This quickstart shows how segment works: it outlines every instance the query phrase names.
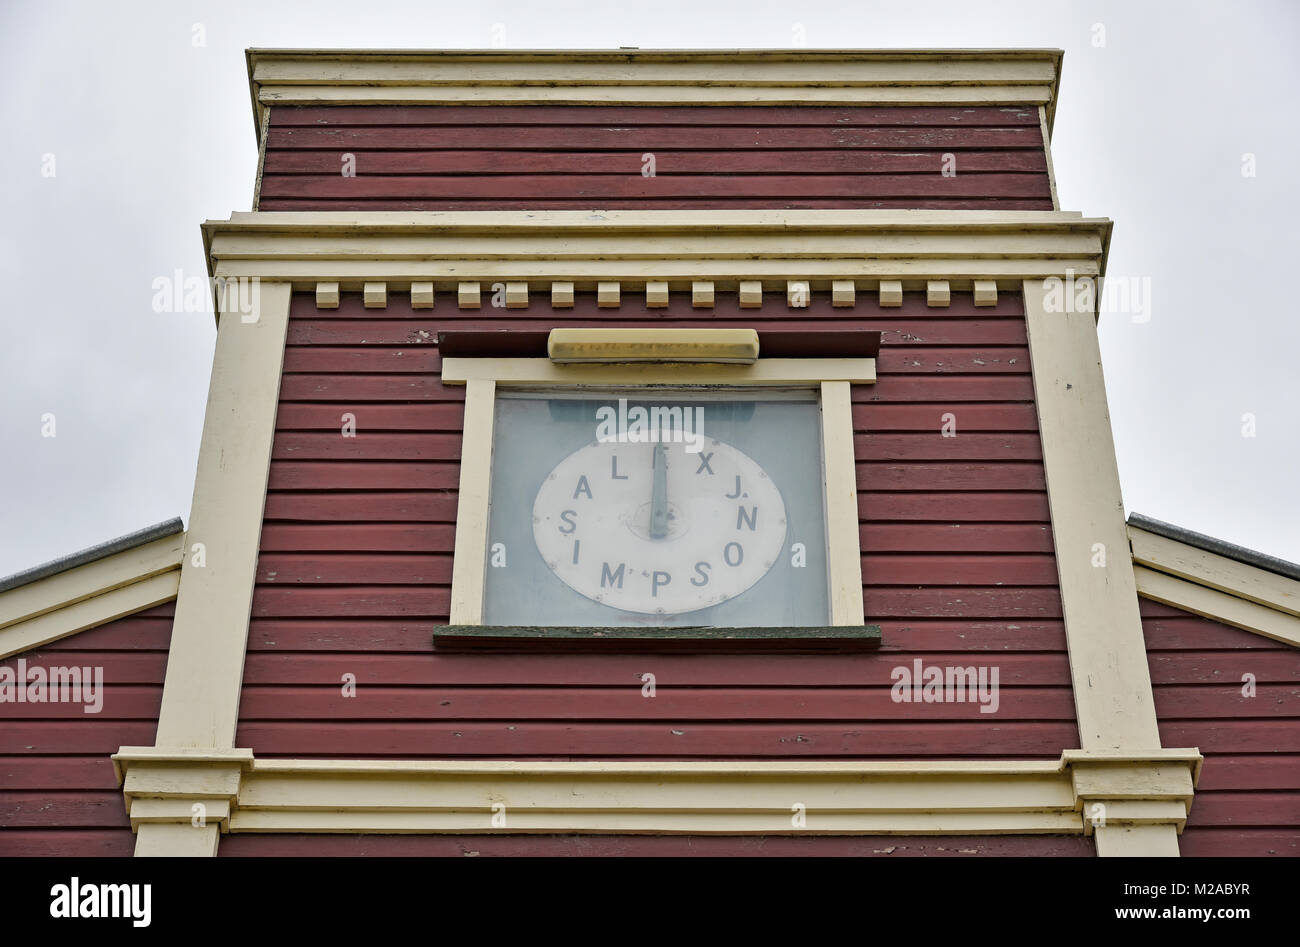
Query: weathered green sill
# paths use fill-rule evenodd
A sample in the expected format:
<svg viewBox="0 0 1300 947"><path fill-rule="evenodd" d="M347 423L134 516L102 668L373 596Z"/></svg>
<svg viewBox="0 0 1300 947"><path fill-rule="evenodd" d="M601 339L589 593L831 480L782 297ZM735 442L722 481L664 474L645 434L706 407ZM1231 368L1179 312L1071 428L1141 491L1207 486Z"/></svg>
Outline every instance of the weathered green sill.
<svg viewBox="0 0 1300 947"><path fill-rule="evenodd" d="M541 627L448 625L433 632L433 646L439 650L512 650L651 651L674 650L714 651L840 652L874 650L881 646L881 631L879 625L799 627Z"/></svg>

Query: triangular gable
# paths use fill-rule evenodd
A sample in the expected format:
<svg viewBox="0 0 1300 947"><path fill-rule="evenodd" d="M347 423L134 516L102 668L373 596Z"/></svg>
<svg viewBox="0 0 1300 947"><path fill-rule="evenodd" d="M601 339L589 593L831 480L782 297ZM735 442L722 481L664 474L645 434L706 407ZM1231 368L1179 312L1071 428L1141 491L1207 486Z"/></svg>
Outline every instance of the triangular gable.
<svg viewBox="0 0 1300 947"><path fill-rule="evenodd" d="M0 580L0 660L176 598L185 538L181 520L174 519Z"/></svg>
<svg viewBox="0 0 1300 947"><path fill-rule="evenodd" d="M1128 531L1138 592L1141 597L1165 604L1294 646L1300 646L1300 566L1254 552L1135 514L1129 518Z"/></svg>

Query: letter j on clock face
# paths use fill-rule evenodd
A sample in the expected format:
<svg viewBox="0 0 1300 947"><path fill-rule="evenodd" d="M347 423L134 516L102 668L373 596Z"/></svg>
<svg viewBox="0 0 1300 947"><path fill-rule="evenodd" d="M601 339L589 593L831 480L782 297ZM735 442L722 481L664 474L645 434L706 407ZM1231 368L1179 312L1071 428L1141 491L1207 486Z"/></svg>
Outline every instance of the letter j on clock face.
<svg viewBox="0 0 1300 947"><path fill-rule="evenodd" d="M596 602L632 613L676 615L714 606L737 597L762 580L782 553L787 533L787 515L781 492L766 471L746 453L723 441L706 439L700 452L690 453L685 442L593 442L568 455L545 477L533 503L533 535L539 553L551 571L571 589Z"/></svg>

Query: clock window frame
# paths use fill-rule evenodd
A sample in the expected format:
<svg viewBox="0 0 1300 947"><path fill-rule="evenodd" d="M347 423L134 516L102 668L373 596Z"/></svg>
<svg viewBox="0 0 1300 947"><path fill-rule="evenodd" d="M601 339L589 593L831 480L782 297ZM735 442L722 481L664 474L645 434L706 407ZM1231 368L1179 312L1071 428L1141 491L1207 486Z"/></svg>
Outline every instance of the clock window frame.
<svg viewBox="0 0 1300 947"><path fill-rule="evenodd" d="M492 462L497 392L516 389L534 392L551 388L604 393L611 389L642 391L693 388L752 390L764 388L813 389L821 418L821 457L823 470L830 624L834 626L863 626L864 619L851 386L875 382L875 358L759 358L748 364L687 362L617 363L557 363L545 358L444 357L442 383L466 387L449 624L460 626L482 626L485 600Z"/></svg>

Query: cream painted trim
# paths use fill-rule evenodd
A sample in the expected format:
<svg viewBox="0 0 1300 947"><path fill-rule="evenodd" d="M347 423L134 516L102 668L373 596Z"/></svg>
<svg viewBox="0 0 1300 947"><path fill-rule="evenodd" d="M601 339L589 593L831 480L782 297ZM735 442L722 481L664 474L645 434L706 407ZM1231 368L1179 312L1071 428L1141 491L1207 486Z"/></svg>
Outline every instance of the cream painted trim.
<svg viewBox="0 0 1300 947"><path fill-rule="evenodd" d="M1082 748L1089 751L1151 751L1161 746L1131 562L1096 329L1091 311L1048 312L1048 286L1042 281L1027 281L1023 288L1028 338L1077 718ZM1103 555L1105 566L1093 565Z"/></svg>
<svg viewBox="0 0 1300 947"><path fill-rule="evenodd" d="M832 625L860 626L865 623L852 415L850 383L843 381L826 381L821 384L820 401L828 551L828 566Z"/></svg>
<svg viewBox="0 0 1300 947"><path fill-rule="evenodd" d="M1081 834L1138 828L1156 841L1174 837L1186 818L1196 751L1157 751L1149 757L1097 756L1069 750L1059 761L697 761L637 762L571 761L255 760L247 749L202 755L181 750L125 747L114 757L133 824L152 847L161 827L170 824L179 844L202 850L204 836L184 833L196 802L202 802L211 828L234 832L439 833L571 833L634 832L664 834ZM1094 825L1099 805L1104 806L1105 824ZM801 809L806 824L796 824Z"/></svg>
<svg viewBox="0 0 1300 947"><path fill-rule="evenodd" d="M1180 857L1177 838L1164 824L1123 824L1098 827L1094 833L1098 857Z"/></svg>
<svg viewBox="0 0 1300 947"><path fill-rule="evenodd" d="M445 384L467 384L467 392L451 600L450 624L482 624L490 499L495 392L508 386L605 387L654 386L788 386L817 387L820 392L823 462L826 481L831 625L863 625L864 619L850 392L850 384L875 382L875 358L760 359L751 364L683 363L554 363L550 359L472 358L444 358L441 377Z"/></svg>
<svg viewBox="0 0 1300 947"><path fill-rule="evenodd" d="M4 629L104 594L180 568L185 548L185 533L177 533L82 565L0 593L0 629Z"/></svg>
<svg viewBox="0 0 1300 947"><path fill-rule="evenodd" d="M0 630L0 659L12 656L163 603L176 598L180 574L179 567L167 571L10 625Z"/></svg>
<svg viewBox="0 0 1300 947"><path fill-rule="evenodd" d="M1269 606L1259 604L1192 582L1135 564L1133 568L1138 594L1144 598L1177 608L1295 646L1300 646L1300 618Z"/></svg>
<svg viewBox="0 0 1300 947"><path fill-rule="evenodd" d="M249 620L291 294L287 283L260 284L252 313L221 312L187 541L203 545L202 565L187 557L182 568L157 734L158 746L232 748L236 727Z"/></svg>
<svg viewBox="0 0 1300 947"><path fill-rule="evenodd" d="M1134 563L1295 616L1300 617L1300 582L1211 552L1134 527L1129 525L1128 530Z"/></svg>
<svg viewBox="0 0 1300 947"><path fill-rule="evenodd" d="M548 336L548 358L557 363L635 362L640 361L667 362L752 364L759 357L759 336L755 329L676 328L672 329L575 327L552 329Z"/></svg>
<svg viewBox="0 0 1300 947"><path fill-rule="evenodd" d="M502 385L610 386L755 385L771 387L777 386L818 384L826 380L868 384L876 381L875 358L759 359L751 364L691 363L556 363L547 358L477 358L447 357L442 362L442 381L446 384L462 384L475 379L491 379Z"/></svg>
<svg viewBox="0 0 1300 947"><path fill-rule="evenodd" d="M1061 209L1053 163L1051 148L1051 134L1046 107L1039 106L1040 127L1042 134L1047 172L1053 207L1057 212Z"/></svg>
<svg viewBox="0 0 1300 947"><path fill-rule="evenodd" d="M635 832L706 834L965 834L1007 832L1077 833L1083 829L1068 782L1055 763L915 768L908 764L672 763L666 764L552 763L498 763L479 770L475 764L430 764L395 777L344 762L317 769L308 761L268 761L268 767L256 762L239 793L239 807L231 816L230 831L545 832ZM494 806L504 806L505 826L493 826ZM793 817L802 806L807 825L796 828Z"/></svg>
<svg viewBox="0 0 1300 947"><path fill-rule="evenodd" d="M445 51L279 50L247 50L250 91L257 128L268 105L427 104L545 104L770 105L1041 105L1053 114L1062 56L1061 50L544 50L534 51L466 50Z"/></svg>
<svg viewBox="0 0 1300 947"><path fill-rule="evenodd" d="M135 853L135 857L216 857L219 835L217 824L196 826L189 821L174 821L169 823L149 823L138 826Z"/></svg>
<svg viewBox="0 0 1300 947"><path fill-rule="evenodd" d="M463 431L449 624L477 625L482 623L494 435L496 380L490 377L467 379ZM444 359L444 369L450 359Z"/></svg>
<svg viewBox="0 0 1300 947"><path fill-rule="evenodd" d="M1016 290L1024 279L1043 278L1071 270L1079 277L1099 275L1109 238L1111 221L1062 212L820 210L816 211L676 211L408 212L318 213L278 212L234 213L229 221L209 221L202 226L213 277L249 277L292 282L296 289L314 289L317 282L337 282L351 292L370 282L386 282L391 292L407 291L413 282L434 282L436 290L452 292L464 284L516 281L535 283L541 292L553 282L566 282L585 292L615 282L628 292L644 291L646 284L667 282L671 291L688 291L694 284L713 282L718 291L737 291L742 283L757 283L762 290L784 294L789 281L808 282L813 291L829 291L835 281L849 281L866 292L895 280L907 290L925 289L930 280L947 280L954 291L969 291L976 280L992 280L1002 289Z"/></svg>

